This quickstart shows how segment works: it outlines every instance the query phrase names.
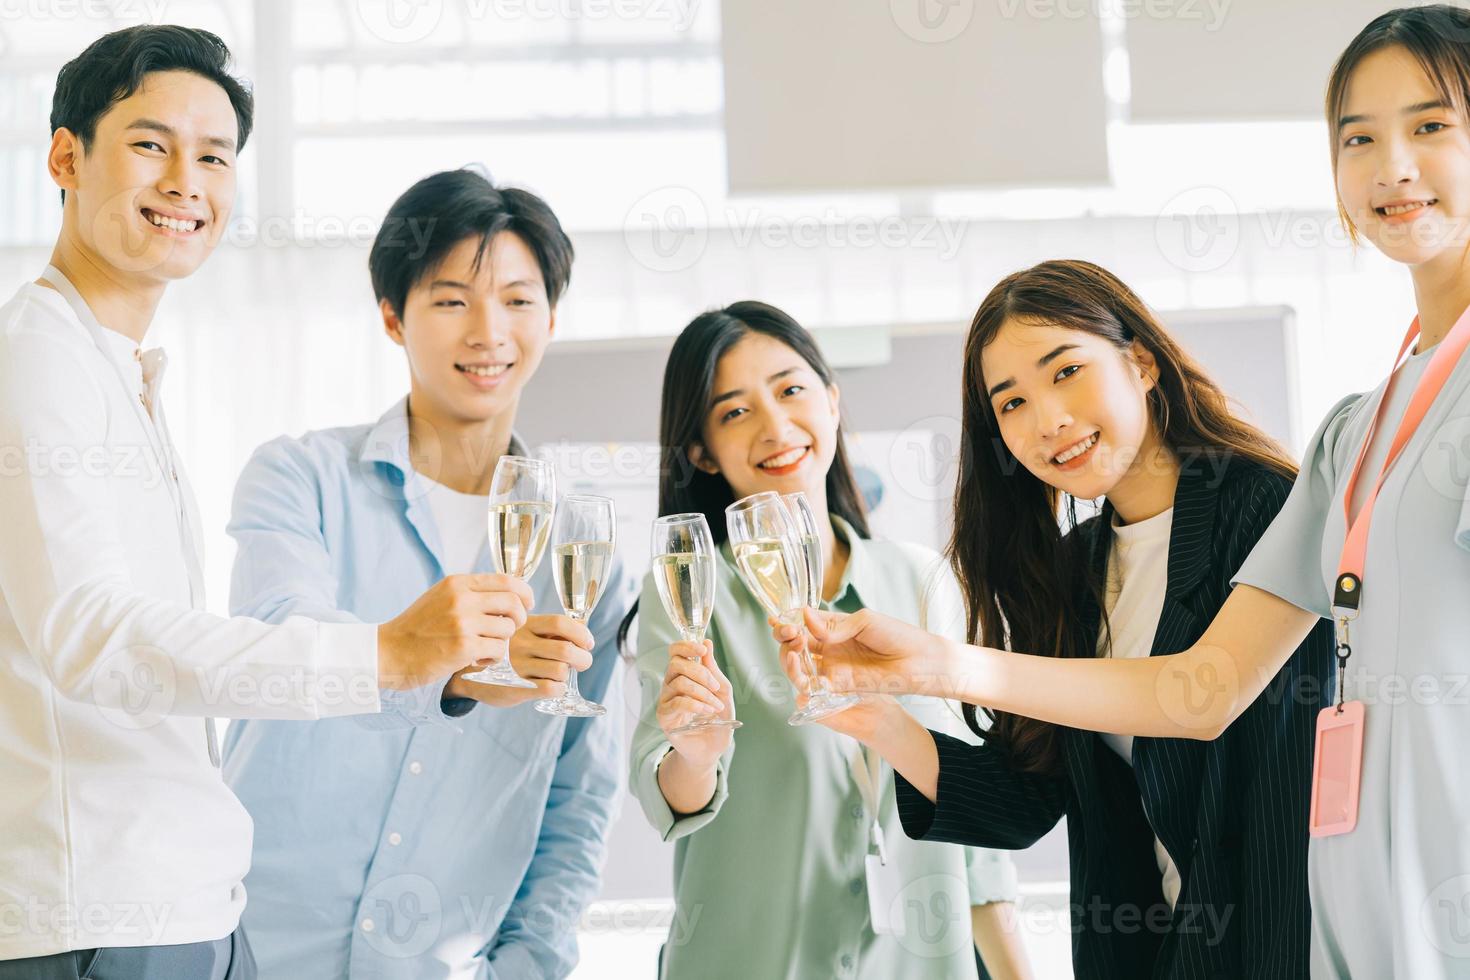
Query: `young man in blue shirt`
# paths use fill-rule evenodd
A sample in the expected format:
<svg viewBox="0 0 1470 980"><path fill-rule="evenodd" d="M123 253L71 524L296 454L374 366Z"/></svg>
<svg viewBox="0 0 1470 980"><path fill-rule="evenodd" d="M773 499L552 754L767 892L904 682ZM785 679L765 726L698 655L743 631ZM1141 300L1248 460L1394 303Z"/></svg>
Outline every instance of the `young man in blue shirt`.
<svg viewBox="0 0 1470 980"><path fill-rule="evenodd" d="M614 635L633 588L619 566L586 627L562 616L545 561L530 582L536 596L533 614L511 640L511 662L536 690L489 686L455 676L446 684L398 696L384 716L305 724L243 723L230 727L226 747L226 777L256 819L256 836L246 921L262 977L489 978L564 977L576 963L576 922L596 890L622 768L620 686ZM299 614L326 621L374 620L396 610L442 576L489 567L486 531L489 481L500 456L527 454L513 430L517 406L554 332L556 305L569 281L573 247L546 203L525 190L498 187L471 170L434 174L413 186L391 207L368 260L385 332L407 355L410 393L376 422L275 440L258 449L239 480L229 531L238 543L231 598L233 610L271 620ZM609 705L606 717L565 719L537 713L530 700L559 695L574 668L587 698Z"/></svg>

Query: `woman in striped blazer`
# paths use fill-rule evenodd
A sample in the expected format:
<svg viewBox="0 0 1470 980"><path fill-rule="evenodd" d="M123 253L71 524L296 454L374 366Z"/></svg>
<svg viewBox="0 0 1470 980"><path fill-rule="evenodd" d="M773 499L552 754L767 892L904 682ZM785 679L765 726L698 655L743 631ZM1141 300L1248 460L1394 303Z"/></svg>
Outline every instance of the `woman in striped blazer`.
<svg viewBox="0 0 1470 980"><path fill-rule="evenodd" d="M1051 261L1008 277L991 290L974 318L965 353L964 440L950 556L965 593L972 642L1061 658L1142 658L1186 648L1202 634L1230 592L1232 577L1286 499L1296 468L1270 437L1231 414L1224 397L1126 285L1102 268L1080 261ZM1313 725L1332 662L1332 634L1325 624L1312 632L1252 706L1219 737L1132 737L1064 727L996 711L979 747L922 729L882 696L824 722L878 749L899 773L899 808L906 831L916 838L1013 849L1028 847L1066 816L1069 840L1074 971L1078 978L1295 978L1308 974L1307 822ZM838 619L808 612L812 636L775 626L789 660L797 644L809 641L838 689L875 689L875 674L853 653L854 635L881 651L886 620L865 613ZM1104 499L1098 515L1079 522L1076 500ZM955 696L954 677L934 676L931 693ZM1178 718L1181 734L1194 734L1187 710ZM966 720L982 731L972 705Z"/></svg>

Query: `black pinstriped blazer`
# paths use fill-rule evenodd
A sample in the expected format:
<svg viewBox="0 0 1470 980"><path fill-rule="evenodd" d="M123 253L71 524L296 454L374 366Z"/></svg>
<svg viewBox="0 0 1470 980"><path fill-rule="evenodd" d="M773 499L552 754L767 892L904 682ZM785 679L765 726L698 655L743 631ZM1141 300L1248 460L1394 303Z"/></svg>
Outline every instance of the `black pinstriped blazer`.
<svg viewBox="0 0 1470 980"><path fill-rule="evenodd" d="M1135 738L1132 769L1093 732L1062 729L1062 773L1045 775L1015 772L998 749L971 745L937 733L940 770L937 808L899 777L898 801L904 829L916 838L1008 849L1028 848L1066 815L1069 843L1074 972L1078 980L1297 978L1308 976L1309 910L1306 881L1307 825L1315 715L1327 702L1333 654L1331 624L1323 620L1258 699L1218 740ZM1186 461L1176 491L1165 595L1152 654L1182 651L1201 636L1229 593L1231 578L1284 503L1291 482L1248 461ZM1075 529L1097 574L1104 572L1112 541L1110 508ZM1164 899L1152 841L1158 835L1181 874L1181 893L1172 915ZM1095 601L1087 601L1088 621L1080 625L1095 642L1101 623Z"/></svg>

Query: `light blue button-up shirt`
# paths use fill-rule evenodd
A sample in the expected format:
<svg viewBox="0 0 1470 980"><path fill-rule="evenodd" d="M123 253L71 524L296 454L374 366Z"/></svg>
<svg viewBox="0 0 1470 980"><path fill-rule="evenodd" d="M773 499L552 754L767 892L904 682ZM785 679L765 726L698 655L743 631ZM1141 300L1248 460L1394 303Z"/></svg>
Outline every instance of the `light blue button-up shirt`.
<svg viewBox="0 0 1470 980"><path fill-rule="evenodd" d="M633 586L616 561L611 585L588 625L596 639L593 666L578 678L585 696L610 708L601 719L568 719L540 714L530 702L506 710L477 705L464 717L446 718L439 705L440 685L403 695L384 694L384 714L310 722L236 721L227 732L224 774L255 820L255 839L244 920L263 978L404 978L555 978L567 975L577 960L576 926L584 905L595 896L623 768L621 682L615 643L616 626L631 600ZM408 463L406 398L376 423L273 440L256 451L238 482L229 530L238 545L231 594L232 612L275 622L297 615L325 621L389 621L444 575L439 535L420 475ZM561 612L545 561L532 580L537 613ZM483 546L475 569L489 571L488 547Z"/></svg>

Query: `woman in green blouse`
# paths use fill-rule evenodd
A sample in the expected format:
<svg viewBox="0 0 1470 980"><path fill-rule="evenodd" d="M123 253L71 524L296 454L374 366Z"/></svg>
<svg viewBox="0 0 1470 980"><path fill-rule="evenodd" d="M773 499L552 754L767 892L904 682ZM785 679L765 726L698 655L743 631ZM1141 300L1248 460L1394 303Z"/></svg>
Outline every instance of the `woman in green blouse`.
<svg viewBox="0 0 1470 980"><path fill-rule="evenodd" d="M682 643L660 604L652 579L646 579L639 605L638 660L644 700L631 754L631 785L649 820L665 839L675 841L675 924L661 958L664 979L975 978L977 944L992 977L1030 975L1014 925L1015 871L1005 853L912 841L903 833L896 814L892 771L854 742L820 726L790 727L796 696L782 670L765 614L737 578L726 536L724 506L758 491L804 492L817 512L831 515L821 526L825 601L847 612L868 606L931 628L963 627L957 594L937 555L916 545L869 540L866 518L844 447L834 377L809 333L783 312L760 302L744 302L698 316L677 338L666 366L662 398L660 513L704 512L721 552L715 609L704 646ZM950 705L929 698L905 702L915 715L958 734L967 731ZM743 727L670 734L706 713L741 720ZM885 861L872 837L875 815Z"/></svg>

